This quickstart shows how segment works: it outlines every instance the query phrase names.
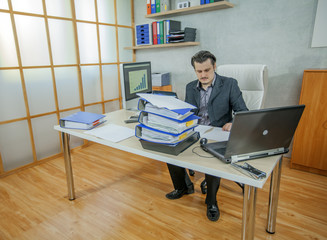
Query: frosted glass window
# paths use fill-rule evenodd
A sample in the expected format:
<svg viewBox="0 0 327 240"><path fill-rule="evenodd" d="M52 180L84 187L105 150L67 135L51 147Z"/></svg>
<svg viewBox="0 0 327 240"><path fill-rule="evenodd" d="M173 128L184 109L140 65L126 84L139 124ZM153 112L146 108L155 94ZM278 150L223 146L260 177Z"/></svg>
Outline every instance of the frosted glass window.
<svg viewBox="0 0 327 240"><path fill-rule="evenodd" d="M97 35L96 26L95 24L79 23L77 23L78 36L80 55L80 59L81 63L99 63L98 48Z"/></svg>
<svg viewBox="0 0 327 240"><path fill-rule="evenodd" d="M61 67L59 68L55 68L55 75L57 91L58 101L59 105L59 109L65 109L80 106L79 93L78 79L77 70L75 67Z"/></svg>
<svg viewBox="0 0 327 240"><path fill-rule="evenodd" d="M103 84L104 96L104 100L108 100L112 99L120 97L119 96L119 91L118 78L118 74L117 65L105 65L102 67L103 77Z"/></svg>
<svg viewBox="0 0 327 240"><path fill-rule="evenodd" d="M46 0L47 14L50 16L56 16L63 17L72 18L72 15L71 4L70 0Z"/></svg>
<svg viewBox="0 0 327 240"><path fill-rule="evenodd" d="M134 51L129 50L125 50L124 47L128 47L132 46L132 29L126 28L118 28L118 34L119 52L120 62L131 62L133 61L133 57L132 52Z"/></svg>
<svg viewBox="0 0 327 240"><path fill-rule="evenodd" d="M23 92L21 85L21 80L19 70L0 70L0 121L10 120L17 118L26 117L26 110L24 101Z"/></svg>
<svg viewBox="0 0 327 240"><path fill-rule="evenodd" d="M7 0L0 0L0 9L4 9L9 10L8 4Z"/></svg>
<svg viewBox="0 0 327 240"><path fill-rule="evenodd" d="M85 111L95 113L101 114L103 113L102 110L102 106L101 104L98 104L94 105L85 107Z"/></svg>
<svg viewBox="0 0 327 240"><path fill-rule="evenodd" d="M74 32L73 24L71 21L57 20L53 19L49 19L49 28L52 51L53 61L54 65L76 64L76 60Z"/></svg>
<svg viewBox="0 0 327 240"><path fill-rule="evenodd" d="M84 144L84 140L80 138L73 136L70 135L70 149L74 149L72 148L80 146ZM81 110L78 110L80 109L76 110L64 112L60 114L60 118L62 118L70 115L79 111Z"/></svg>
<svg viewBox="0 0 327 240"><path fill-rule="evenodd" d="M0 13L0 30L1 28L0 35L0 67L17 67L18 65L17 55L16 50L12 27L10 16L8 13Z"/></svg>
<svg viewBox="0 0 327 240"><path fill-rule="evenodd" d="M53 85L51 71L49 68L43 68L39 69L24 69L24 74L29 107L31 115L39 114L54 111L56 110L55 106L55 102Z"/></svg>
<svg viewBox="0 0 327 240"><path fill-rule="evenodd" d="M115 27L109 26L99 25L100 37L101 55L101 59L102 63L106 63L117 62L116 34Z"/></svg>
<svg viewBox="0 0 327 240"><path fill-rule="evenodd" d="M117 1L117 21L119 25L125 25L130 26L132 25L131 20L131 1L129 0L125 0L121 1Z"/></svg>
<svg viewBox="0 0 327 240"><path fill-rule="evenodd" d="M41 66L50 64L49 58L49 54L47 40L45 28L45 23L43 18L34 17L19 15L15 15L15 20L17 28L18 38L21 54L22 62L23 66Z"/></svg>
<svg viewBox="0 0 327 240"><path fill-rule="evenodd" d="M120 105L118 100L116 101L114 101L105 103L105 113L112 112L120 109Z"/></svg>
<svg viewBox="0 0 327 240"><path fill-rule="evenodd" d="M98 0L97 4L98 6L98 18L99 22L106 23L115 24L115 13L114 4L114 0Z"/></svg>
<svg viewBox="0 0 327 240"><path fill-rule="evenodd" d="M54 114L50 115L49 115L37 118L34 118L30 121L32 121L32 126L35 145L36 150L37 160L39 160L56 154L61 152L60 143L58 132L53 129L53 126L58 124L57 116Z"/></svg>
<svg viewBox="0 0 327 240"><path fill-rule="evenodd" d="M101 101L101 93L100 80L99 67L97 66L83 66L82 68L81 66L82 77L83 87L84 99L84 103L87 104Z"/></svg>
<svg viewBox="0 0 327 240"><path fill-rule="evenodd" d="M76 18L76 19L81 20L94 21L96 20L95 15L95 7L94 0L75 0Z"/></svg>
<svg viewBox="0 0 327 240"><path fill-rule="evenodd" d="M15 11L26 12L30 13L43 14L43 11L42 0L11 0L12 2L13 10Z"/></svg>
<svg viewBox="0 0 327 240"><path fill-rule="evenodd" d="M0 150L4 168L5 172L16 168L33 162L33 155L32 151L30 138L27 121L18 121L20 122L15 122L7 124L0 125Z"/></svg>

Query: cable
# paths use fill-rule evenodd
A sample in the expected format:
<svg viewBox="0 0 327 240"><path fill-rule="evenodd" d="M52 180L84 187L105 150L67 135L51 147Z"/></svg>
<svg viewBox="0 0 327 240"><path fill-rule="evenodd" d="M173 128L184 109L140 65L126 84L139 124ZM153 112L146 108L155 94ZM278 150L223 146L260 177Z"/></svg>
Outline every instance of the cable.
<svg viewBox="0 0 327 240"><path fill-rule="evenodd" d="M214 156L208 156L200 155L199 153L195 152L196 147L197 148L202 148L198 146L196 146L192 149L192 153L193 153L201 157L206 158L214 158Z"/></svg>

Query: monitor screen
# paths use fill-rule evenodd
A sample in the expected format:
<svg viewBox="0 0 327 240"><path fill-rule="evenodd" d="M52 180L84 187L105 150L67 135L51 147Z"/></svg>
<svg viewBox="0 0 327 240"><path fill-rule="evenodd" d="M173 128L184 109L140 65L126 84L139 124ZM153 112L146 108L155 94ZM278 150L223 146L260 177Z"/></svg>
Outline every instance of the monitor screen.
<svg viewBox="0 0 327 240"><path fill-rule="evenodd" d="M127 101L139 97L135 94L140 93L147 93L152 91L151 70L151 62L139 62L135 63L131 63L123 64L123 68L124 84L125 97Z"/></svg>

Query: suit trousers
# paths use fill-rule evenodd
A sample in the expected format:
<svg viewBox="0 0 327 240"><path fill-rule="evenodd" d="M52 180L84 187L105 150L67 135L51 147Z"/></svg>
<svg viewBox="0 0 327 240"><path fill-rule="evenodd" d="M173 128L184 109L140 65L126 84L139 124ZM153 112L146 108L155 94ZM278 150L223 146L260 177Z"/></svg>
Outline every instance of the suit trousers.
<svg viewBox="0 0 327 240"><path fill-rule="evenodd" d="M178 166L172 165L167 163L167 164L169 171L174 187L174 189L179 190L181 190L187 188L192 185L192 183L186 171L186 169ZM206 198L205 203L211 205L216 203L217 202L217 198L216 198L220 183L221 178L205 174L205 179L207 183L207 194Z"/></svg>

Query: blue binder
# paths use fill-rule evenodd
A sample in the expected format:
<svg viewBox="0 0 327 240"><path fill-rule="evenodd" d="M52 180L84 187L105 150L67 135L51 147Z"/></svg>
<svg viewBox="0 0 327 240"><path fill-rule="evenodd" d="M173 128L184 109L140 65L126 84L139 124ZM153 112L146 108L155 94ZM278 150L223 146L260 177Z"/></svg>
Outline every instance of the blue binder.
<svg viewBox="0 0 327 240"><path fill-rule="evenodd" d="M80 112L75 113L66 117L60 119L59 121L60 127L67 128L77 129L88 130L93 128L101 124L106 121L104 119L105 115L87 112L80 111Z"/></svg>

